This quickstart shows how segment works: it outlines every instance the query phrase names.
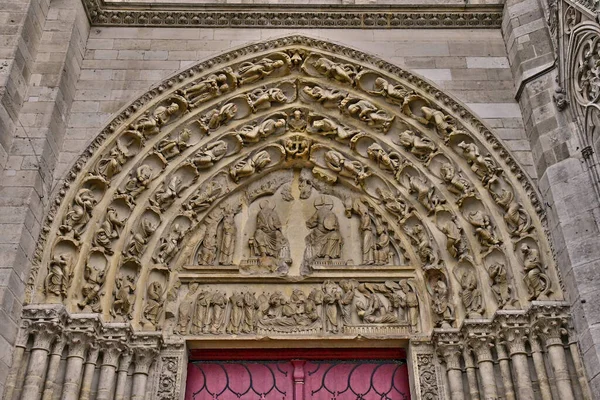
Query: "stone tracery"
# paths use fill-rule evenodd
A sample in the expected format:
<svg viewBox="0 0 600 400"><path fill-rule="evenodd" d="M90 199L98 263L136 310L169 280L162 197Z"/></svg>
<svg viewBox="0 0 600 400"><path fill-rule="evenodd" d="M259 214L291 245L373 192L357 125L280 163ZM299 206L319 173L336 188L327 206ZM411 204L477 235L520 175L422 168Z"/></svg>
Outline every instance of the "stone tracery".
<svg viewBox="0 0 600 400"><path fill-rule="evenodd" d="M531 300L563 300L533 191L514 162L500 155L490 133L464 111L458 114L431 93L432 88L403 71L388 70L307 44L304 38L278 42L277 47L199 73L200 68L183 72L130 118L111 124L106 143L85 163L81 164L54 222L49 227L36 284L29 287L31 304L62 302L72 314L87 306L111 321L131 321L134 331L176 332L183 336L238 334L275 336L301 334L331 335L386 334L407 339L416 333L429 335L436 329L457 329L466 318L491 318L497 309L524 306ZM312 279L294 290L281 279L259 293L241 289L248 276ZM206 275L227 273L225 286L218 280L204 284ZM337 273L351 274L355 280L339 280ZM172 305L174 321L167 321L169 301ZM104 264L89 264L91 253ZM297 233L288 222L300 222ZM483 288L491 278L492 289Z"/></svg>

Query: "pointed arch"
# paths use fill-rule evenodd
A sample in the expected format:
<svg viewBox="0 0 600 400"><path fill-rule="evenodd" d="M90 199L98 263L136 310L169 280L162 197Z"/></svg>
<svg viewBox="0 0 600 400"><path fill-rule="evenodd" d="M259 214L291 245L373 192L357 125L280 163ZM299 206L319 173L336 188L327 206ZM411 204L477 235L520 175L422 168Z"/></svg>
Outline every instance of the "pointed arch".
<svg viewBox="0 0 600 400"><path fill-rule="evenodd" d="M348 291L358 290L364 298L383 292L391 305L394 293L414 291L420 305L419 324L391 332L407 338L415 332L430 333L434 327L450 327L467 318L491 317L498 308L526 308L531 300L561 300L563 296L544 226L545 219L536 191L521 168L496 136L461 104L425 80L377 58L343 46L297 35L243 47L193 66L160 83L121 111L91 144L69 172L44 226L27 292L28 303L64 303L71 314L84 311L101 313L106 320L132 321L135 330L163 329L165 319L177 320L181 284L230 282L235 288L260 281L282 284L291 269L295 280L322 284L325 297L330 279L338 282L351 272L360 287L349 286ZM287 196L296 201L304 200L303 213L290 215L294 222L308 219L324 203L336 214L335 230L348 243L338 255L329 254L321 265L301 251L309 235L290 232L293 226L278 228L290 245L293 260L270 267L250 245L259 207L257 199L270 198L285 201ZM364 249L388 234L388 258L377 260ZM224 249L224 223L233 226L235 247ZM236 293L217 293L214 301L227 304ZM196 333L218 333L227 329L224 323L214 332L209 325ZM259 270L242 271L244 259ZM299 184L312 193L300 194ZM282 333L263 326L265 332ZM370 323L385 324L383 318Z"/></svg>

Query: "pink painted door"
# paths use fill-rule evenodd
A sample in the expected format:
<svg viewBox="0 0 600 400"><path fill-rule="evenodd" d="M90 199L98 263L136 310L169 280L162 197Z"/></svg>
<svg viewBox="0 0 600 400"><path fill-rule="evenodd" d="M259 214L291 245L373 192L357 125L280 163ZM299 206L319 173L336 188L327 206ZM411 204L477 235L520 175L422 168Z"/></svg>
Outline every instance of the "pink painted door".
<svg viewBox="0 0 600 400"><path fill-rule="evenodd" d="M293 359L282 360L281 354L273 361L264 361L256 359L238 360L200 360L190 362L188 368L186 400L300 400L308 399L329 400L410 400L407 366L404 359L348 359L350 358L320 360L310 353L304 360L295 354Z"/></svg>

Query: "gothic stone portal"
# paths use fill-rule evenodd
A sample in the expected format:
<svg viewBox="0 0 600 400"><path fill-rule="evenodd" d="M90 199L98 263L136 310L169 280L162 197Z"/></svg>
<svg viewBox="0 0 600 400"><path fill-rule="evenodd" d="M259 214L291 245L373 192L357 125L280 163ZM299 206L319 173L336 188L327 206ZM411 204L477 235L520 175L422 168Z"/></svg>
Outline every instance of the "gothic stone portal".
<svg viewBox="0 0 600 400"><path fill-rule="evenodd" d="M467 109L420 78L373 57L331 43L295 36L236 50L182 71L135 101L106 127L73 167L55 201L42 234L28 288L19 355L27 355L29 337L34 344L21 396L35 398L52 353L68 346L70 371L77 377L84 367L75 360L102 357L98 394L127 388L129 363L134 368L132 398L143 398L147 386L153 385L153 398L179 398L184 383L185 343L207 341L232 347L240 341L271 340L282 342L337 343L354 346L365 340L409 341L414 399L443 398L440 385L450 385L453 399L462 399L462 365L478 364L484 398L495 398L512 387L507 352L518 377L517 390L534 393L523 348L546 345L554 373L564 378L566 356L562 344L570 320L543 223L544 215L537 194L523 171L495 136ZM568 400L580 389L561 379L561 399ZM503 385L495 384L494 355L502 356ZM20 390L18 362L7 383L8 392ZM64 390L77 398L79 382L67 382ZM570 350L578 375L582 374L576 347Z"/></svg>

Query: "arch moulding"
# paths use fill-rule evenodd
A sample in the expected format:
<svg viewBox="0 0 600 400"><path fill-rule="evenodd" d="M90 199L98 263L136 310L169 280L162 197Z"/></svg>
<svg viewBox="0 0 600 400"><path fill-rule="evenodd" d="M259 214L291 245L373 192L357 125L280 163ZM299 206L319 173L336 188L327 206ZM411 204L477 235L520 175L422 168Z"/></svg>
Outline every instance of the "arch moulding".
<svg viewBox="0 0 600 400"><path fill-rule="evenodd" d="M534 392L555 393L566 399L589 395L576 344L566 345L570 331L568 308L547 237L538 194L508 150L480 120L458 102L424 80L375 57L335 44L298 35L243 47L198 64L167 79L122 110L94 140L68 173L44 224L27 290L20 340L6 390L8 395L37 400L45 390L62 390L63 398L76 398L95 383L98 400L132 387L132 399L150 389L154 400L183 397L188 347L285 346L324 347L406 346L414 399L467 398L480 390L483 398L534 398ZM51 369L64 350L68 355L66 380L60 383ZM86 369L91 360L100 367L97 381ZM537 378L531 376L527 357L533 357Z"/></svg>

